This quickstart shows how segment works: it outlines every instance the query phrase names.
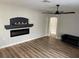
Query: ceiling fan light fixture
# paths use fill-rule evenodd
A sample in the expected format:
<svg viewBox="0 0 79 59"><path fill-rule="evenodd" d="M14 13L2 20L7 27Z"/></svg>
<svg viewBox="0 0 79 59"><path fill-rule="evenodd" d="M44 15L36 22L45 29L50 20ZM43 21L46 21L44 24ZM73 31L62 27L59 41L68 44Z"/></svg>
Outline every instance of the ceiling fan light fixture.
<svg viewBox="0 0 79 59"><path fill-rule="evenodd" d="M59 11L56 11L55 14L59 14Z"/></svg>

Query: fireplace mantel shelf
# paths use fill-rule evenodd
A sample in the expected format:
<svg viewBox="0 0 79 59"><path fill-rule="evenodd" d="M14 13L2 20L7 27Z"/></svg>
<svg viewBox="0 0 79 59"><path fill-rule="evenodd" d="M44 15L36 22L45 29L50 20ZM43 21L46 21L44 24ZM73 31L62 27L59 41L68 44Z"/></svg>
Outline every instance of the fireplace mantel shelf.
<svg viewBox="0 0 79 59"><path fill-rule="evenodd" d="M5 25L5 27L7 30L10 29L21 28L32 27L34 25L32 24L25 24L23 25Z"/></svg>

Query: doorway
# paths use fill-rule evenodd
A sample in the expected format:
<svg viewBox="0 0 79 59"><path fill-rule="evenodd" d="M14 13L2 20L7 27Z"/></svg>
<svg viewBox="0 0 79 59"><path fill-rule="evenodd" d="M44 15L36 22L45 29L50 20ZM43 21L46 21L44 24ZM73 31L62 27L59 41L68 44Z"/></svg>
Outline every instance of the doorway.
<svg viewBox="0 0 79 59"><path fill-rule="evenodd" d="M49 23L49 35L53 37L54 38L58 37L57 36L57 22L58 18L56 17L51 17Z"/></svg>

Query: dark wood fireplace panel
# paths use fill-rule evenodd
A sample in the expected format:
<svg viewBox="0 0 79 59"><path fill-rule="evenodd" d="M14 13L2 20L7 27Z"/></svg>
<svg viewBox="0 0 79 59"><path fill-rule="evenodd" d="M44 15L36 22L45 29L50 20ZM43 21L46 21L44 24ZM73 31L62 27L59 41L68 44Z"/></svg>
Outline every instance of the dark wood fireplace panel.
<svg viewBox="0 0 79 59"><path fill-rule="evenodd" d="M10 31L10 35L11 37L18 36L26 34L29 34L29 29L20 29L18 30L12 30Z"/></svg>

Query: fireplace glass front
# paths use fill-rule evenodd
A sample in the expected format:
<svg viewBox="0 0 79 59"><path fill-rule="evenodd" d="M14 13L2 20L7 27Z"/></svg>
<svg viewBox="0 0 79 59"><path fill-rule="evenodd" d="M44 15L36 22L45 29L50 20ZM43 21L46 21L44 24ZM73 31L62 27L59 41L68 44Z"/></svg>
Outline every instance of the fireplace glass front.
<svg viewBox="0 0 79 59"><path fill-rule="evenodd" d="M22 35L29 34L29 29L20 29L18 30L12 30L10 31L10 35L11 37L18 36Z"/></svg>

